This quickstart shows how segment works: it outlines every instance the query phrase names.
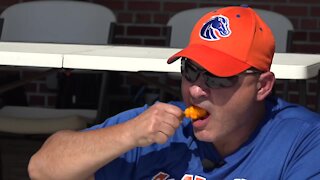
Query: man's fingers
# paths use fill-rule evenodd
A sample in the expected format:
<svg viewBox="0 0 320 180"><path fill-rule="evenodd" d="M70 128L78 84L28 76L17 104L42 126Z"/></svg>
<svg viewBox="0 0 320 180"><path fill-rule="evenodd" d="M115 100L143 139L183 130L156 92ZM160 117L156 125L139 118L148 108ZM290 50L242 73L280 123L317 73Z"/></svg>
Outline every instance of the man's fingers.
<svg viewBox="0 0 320 180"><path fill-rule="evenodd" d="M156 108L158 108L162 109L167 113L174 115L176 117L181 117L183 115L183 111L178 107L174 105L165 103L160 103L160 102L154 105L155 106L160 106Z"/></svg>
<svg viewBox="0 0 320 180"><path fill-rule="evenodd" d="M165 133L161 131L159 131L155 136L155 140L154 141L159 144L163 144L168 140L169 136Z"/></svg>
<svg viewBox="0 0 320 180"><path fill-rule="evenodd" d="M171 125L173 124L169 124L165 122L163 122L159 128L159 131L165 134L170 137L171 136L175 133L176 128Z"/></svg>

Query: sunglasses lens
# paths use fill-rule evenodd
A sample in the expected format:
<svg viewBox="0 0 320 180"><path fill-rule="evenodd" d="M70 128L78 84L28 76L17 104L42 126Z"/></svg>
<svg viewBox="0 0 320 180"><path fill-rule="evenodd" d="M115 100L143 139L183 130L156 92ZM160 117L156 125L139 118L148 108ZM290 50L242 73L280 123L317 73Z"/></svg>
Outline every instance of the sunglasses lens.
<svg viewBox="0 0 320 180"><path fill-rule="evenodd" d="M181 72L185 79L192 83L194 83L198 78L200 74L204 76L205 82L206 85L211 88L219 88L230 87L234 85L237 81L238 80L238 76L226 77L219 77L212 74L203 69L199 68L195 65L194 65L188 60L182 60L181 68Z"/></svg>
<svg viewBox="0 0 320 180"><path fill-rule="evenodd" d="M211 88L219 88L230 87L232 86L237 82L238 76L228 77L218 77L206 74L206 85Z"/></svg>
<svg viewBox="0 0 320 180"><path fill-rule="evenodd" d="M182 73L185 78L190 82L192 83L196 81L198 77L200 72L198 68L194 66L190 63L188 61L184 61L181 70L182 68Z"/></svg>

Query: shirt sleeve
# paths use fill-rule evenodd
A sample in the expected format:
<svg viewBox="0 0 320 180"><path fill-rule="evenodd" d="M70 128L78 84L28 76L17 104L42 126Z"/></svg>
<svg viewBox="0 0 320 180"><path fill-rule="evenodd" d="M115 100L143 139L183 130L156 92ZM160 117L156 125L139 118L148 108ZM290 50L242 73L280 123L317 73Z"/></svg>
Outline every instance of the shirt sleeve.
<svg viewBox="0 0 320 180"><path fill-rule="evenodd" d="M107 127L121 123L122 123L131 119L137 116L143 112L149 107L148 105L144 105L143 107L136 108L129 110L125 111L107 119L106 119L103 123L95 125L89 128L83 130L83 131L87 131L92 130L99 129Z"/></svg>
<svg viewBox="0 0 320 180"><path fill-rule="evenodd" d="M141 156L158 149L167 146L168 144L163 145L159 146L155 144L154 146L152 145L147 148L135 148L123 154L108 164L99 169L95 174L95 180L122 179L136 179L133 177L137 177L138 169L144 168L144 171L150 167L140 165L136 167L140 157ZM122 123L131 119L137 116L145 111L150 106L146 105L145 106L133 109L126 111L107 119L102 123L83 130L84 131L88 131L103 128ZM146 164L155 164L162 160L164 156L158 156L154 155L147 160L149 160ZM182 102L168 102L181 108L186 108Z"/></svg>

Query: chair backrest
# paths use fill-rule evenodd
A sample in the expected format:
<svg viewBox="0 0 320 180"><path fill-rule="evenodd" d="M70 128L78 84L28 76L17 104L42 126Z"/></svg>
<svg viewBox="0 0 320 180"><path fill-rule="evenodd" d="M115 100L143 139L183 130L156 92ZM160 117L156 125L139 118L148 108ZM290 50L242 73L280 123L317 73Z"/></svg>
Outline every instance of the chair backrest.
<svg viewBox="0 0 320 180"><path fill-rule="evenodd" d="M72 1L33 1L31 2L19 3L11 6L4 10L0 16L0 17L4 19L3 29L1 39L3 41L43 42L85 44L107 44L110 34L111 24L116 21L115 16L111 10L101 5L86 2Z"/></svg>
<svg viewBox="0 0 320 180"><path fill-rule="evenodd" d="M206 8L201 8L186 10L178 13L171 17L167 24L167 26L171 27L170 41L169 46L172 47L177 47L181 48L186 47L189 41L189 37L194 26L198 19L208 12L215 10L222 7L208 7ZM276 52L287 52L288 46L288 42L291 41L290 36L290 32L293 31L293 26L289 19L282 15L278 13L270 11L259 9L254 9L259 15L269 26L273 32L276 42Z"/></svg>
<svg viewBox="0 0 320 180"><path fill-rule="evenodd" d="M116 18L113 12L109 8L96 4L87 2L75 1L47 0L45 1L34 1L15 4L7 8L1 13L0 18L4 19L3 29L1 37L1 41L29 42L50 43L92 44L99 45L110 44L114 36L113 35L114 24L116 23ZM72 99L63 99L68 93L78 93L83 91L88 88L78 88L74 85L67 84L71 78L71 77L78 76L78 72L77 75L71 76L67 76L57 79L56 74L53 74L47 82L48 87L58 88L55 86L59 85L58 98L56 105L60 108L70 108L68 102L73 102ZM84 98L77 97L77 100L71 108L85 108L93 103L97 102L97 97L99 93L99 89L90 88L94 93L87 94ZM84 80L78 81L76 85L82 87L88 87L89 84L94 87L100 84L94 84L92 80L95 80L97 75L86 74L88 78ZM87 106L82 107L82 103Z"/></svg>

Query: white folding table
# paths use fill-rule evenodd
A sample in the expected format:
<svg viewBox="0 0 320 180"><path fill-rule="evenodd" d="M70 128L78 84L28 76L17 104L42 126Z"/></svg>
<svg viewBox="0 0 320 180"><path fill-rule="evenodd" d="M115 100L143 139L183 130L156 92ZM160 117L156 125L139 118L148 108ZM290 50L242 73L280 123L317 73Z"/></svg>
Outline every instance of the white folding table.
<svg viewBox="0 0 320 180"><path fill-rule="evenodd" d="M180 63L177 62L170 65L166 63L166 59L181 49L172 48L133 46L119 46L97 45L85 45L63 44L29 43L7 42L0 42L0 65L15 66L37 67L54 68L69 68L76 69L99 70L127 71L132 72L146 71L161 72L180 72ZM270 70L275 73L277 79L308 79L317 76L318 71L320 68L320 54L309 54L287 53L276 53Z"/></svg>
<svg viewBox="0 0 320 180"><path fill-rule="evenodd" d="M162 72L180 72L180 63L178 62L168 65L166 62L169 57L180 50L175 48L168 48L128 46L97 46L94 49L82 51L80 50L73 53L68 53L64 54L63 67L66 68L100 70L128 71L133 72L145 71ZM312 54L282 53L276 53L270 70L274 72L277 79L308 79L317 76L318 71L320 68L320 55ZM75 49L82 47L75 46Z"/></svg>
<svg viewBox="0 0 320 180"><path fill-rule="evenodd" d="M158 47L128 46L93 45L59 44L33 43L0 42L0 65L53 68L83 69L88 70L107 70L118 71L139 72L143 71L158 72L180 72L180 63L176 62L169 65L166 62L169 57L181 49ZM271 68L277 79L295 79L301 81L305 87L305 80L317 76L320 69L320 54L314 54L282 53L276 53ZM305 102L305 88L302 88L301 100L304 105Z"/></svg>

